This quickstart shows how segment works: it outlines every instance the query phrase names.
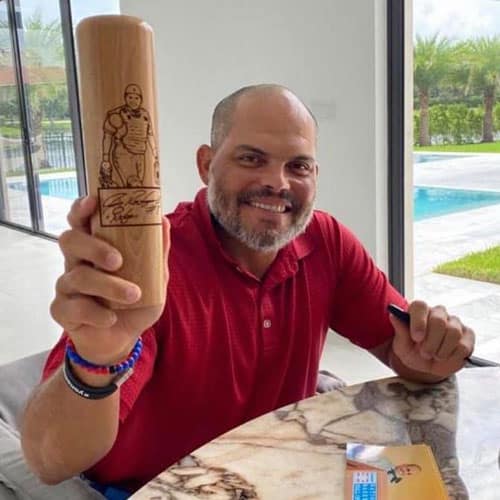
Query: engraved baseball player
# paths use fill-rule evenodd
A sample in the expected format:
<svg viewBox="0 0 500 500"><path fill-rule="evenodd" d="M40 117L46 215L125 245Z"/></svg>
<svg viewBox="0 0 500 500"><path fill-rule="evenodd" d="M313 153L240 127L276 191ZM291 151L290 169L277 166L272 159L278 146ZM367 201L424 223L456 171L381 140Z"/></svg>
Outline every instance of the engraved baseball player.
<svg viewBox="0 0 500 500"><path fill-rule="evenodd" d="M99 178L101 186L105 188L114 187L135 187L144 185L146 165L146 153L148 145L153 156L154 179L155 184L159 186L159 171L158 156L153 133L151 119L147 110L142 107L142 91L138 84L129 84L126 88L124 94L124 104L108 112L103 127L104 132L103 141L103 155Z"/></svg>

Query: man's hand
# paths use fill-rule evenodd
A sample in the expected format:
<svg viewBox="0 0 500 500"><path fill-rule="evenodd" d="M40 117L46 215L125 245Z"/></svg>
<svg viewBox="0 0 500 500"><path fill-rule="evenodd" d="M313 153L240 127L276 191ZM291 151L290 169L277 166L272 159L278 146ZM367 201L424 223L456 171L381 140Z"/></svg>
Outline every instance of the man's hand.
<svg viewBox="0 0 500 500"><path fill-rule="evenodd" d="M475 337L473 330L462 324L456 316L449 316L444 306L429 307L424 301L414 301L409 305L410 323L409 327L391 314L390 319L395 331L395 336L392 343L392 354L407 369L426 374L438 380L445 378L459 370L464 366L466 357L470 356L473 350ZM395 371L400 371L394 366Z"/></svg>
<svg viewBox="0 0 500 500"><path fill-rule="evenodd" d="M96 199L91 196L75 201L67 218L71 228L59 237L59 244L65 258L65 272L58 280L56 286L56 296L51 305L51 313L54 319L67 331L80 355L93 363L105 365L116 363L128 355L141 333L157 321L163 309L163 305L131 309L112 310L103 305L108 301L124 304L133 304L141 297L141 291L138 286L112 274L121 267L123 260L121 254L105 241L90 234L90 218L97 208ZM168 271L166 264L170 241L168 220L164 218L163 223L166 283L168 283Z"/></svg>

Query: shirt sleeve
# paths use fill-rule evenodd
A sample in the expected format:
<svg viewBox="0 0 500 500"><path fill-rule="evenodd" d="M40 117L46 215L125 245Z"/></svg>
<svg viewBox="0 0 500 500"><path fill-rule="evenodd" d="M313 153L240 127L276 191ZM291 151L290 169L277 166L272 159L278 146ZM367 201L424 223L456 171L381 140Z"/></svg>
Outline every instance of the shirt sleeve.
<svg viewBox="0 0 500 500"><path fill-rule="evenodd" d="M390 322L387 307L390 303L406 308L407 302L391 284L385 274L378 268L373 260L361 243L351 231L329 215L327 220L322 222L327 225L326 236L329 240L330 264L333 268L331 272L335 277L335 284L329 326L335 331L365 349L371 349L383 343L393 337L394 333L393 328Z"/></svg>
<svg viewBox="0 0 500 500"><path fill-rule="evenodd" d="M141 355L134 367L134 373L123 384L120 388L120 422L124 422L132 409L142 390L152 376L157 352L157 341L155 331L152 326L142 334L143 348ZM65 331L50 353L46 361L42 374L42 381L47 380L62 364L64 360L66 345L68 340L68 336Z"/></svg>

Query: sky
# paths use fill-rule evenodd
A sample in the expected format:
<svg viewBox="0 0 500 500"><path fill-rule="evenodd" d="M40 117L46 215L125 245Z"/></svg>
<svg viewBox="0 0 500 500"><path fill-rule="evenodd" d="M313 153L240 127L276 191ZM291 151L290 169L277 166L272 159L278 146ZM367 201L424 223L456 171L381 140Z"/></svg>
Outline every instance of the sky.
<svg viewBox="0 0 500 500"><path fill-rule="evenodd" d="M426 37L438 32L442 35L452 39L472 38L479 36L485 36L500 35L500 0L413 0L414 34Z"/></svg>
<svg viewBox="0 0 500 500"><path fill-rule="evenodd" d="M112 13L119 13L119 0L71 0L71 6L74 24L75 25L83 18L92 15ZM21 11L27 18L32 11L37 9L41 12L45 21L50 21L56 19L60 19L59 0L20 0Z"/></svg>
<svg viewBox="0 0 500 500"><path fill-rule="evenodd" d="M413 0L414 33L424 36L428 36L438 32L444 36L454 39L460 39L478 36L500 34L500 0ZM71 0L72 11L75 26L84 17L91 15L109 13L119 13L119 0ZM46 20L51 20L59 17L59 0L20 0L21 10L27 13L36 7L40 8Z"/></svg>

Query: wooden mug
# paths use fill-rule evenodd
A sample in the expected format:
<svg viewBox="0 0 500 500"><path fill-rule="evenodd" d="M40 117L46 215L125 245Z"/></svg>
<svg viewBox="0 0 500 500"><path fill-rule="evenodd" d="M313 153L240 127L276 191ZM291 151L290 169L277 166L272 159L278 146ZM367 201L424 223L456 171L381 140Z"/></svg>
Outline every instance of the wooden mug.
<svg viewBox="0 0 500 500"><path fill-rule="evenodd" d="M91 232L112 245L123 255L123 265L115 274L138 285L142 292L141 299L132 305L108 304L115 309L144 307L162 304L165 298L164 256L162 238L162 219L158 143L158 127L153 32L150 26L138 18L121 15L106 15L86 18L78 24L76 32L80 98L88 192L98 198L98 210L91 222Z"/></svg>

